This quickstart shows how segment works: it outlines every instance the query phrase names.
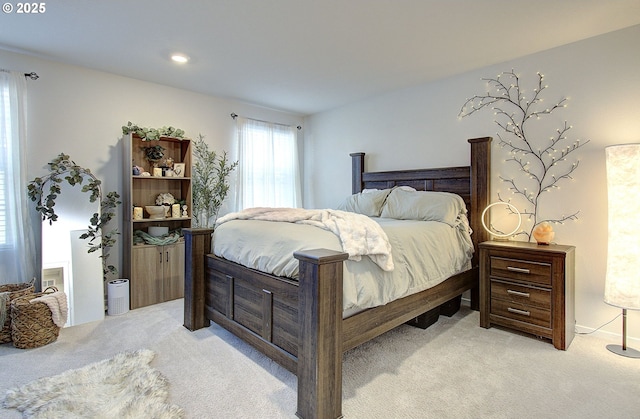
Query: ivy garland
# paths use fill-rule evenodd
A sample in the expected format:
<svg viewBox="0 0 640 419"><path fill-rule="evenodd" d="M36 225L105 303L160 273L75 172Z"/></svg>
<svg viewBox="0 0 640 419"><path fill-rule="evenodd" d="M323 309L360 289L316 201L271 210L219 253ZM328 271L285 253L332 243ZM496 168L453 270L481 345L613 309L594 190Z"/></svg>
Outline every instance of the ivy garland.
<svg viewBox="0 0 640 419"><path fill-rule="evenodd" d="M184 130L170 126L168 127L164 126L161 128L152 128L140 127L129 120L127 125L122 127L122 131L124 135L131 133L138 135L143 141L147 141L158 140L164 136L168 137L183 138L185 134Z"/></svg>
<svg viewBox="0 0 640 419"><path fill-rule="evenodd" d="M115 208L121 203L119 194L115 192L110 192L103 198L101 187L101 181L87 169L76 164L68 155L61 153L48 164L50 173L43 177L37 177L28 184L28 195L32 201L36 202L36 209L41 215L43 221L48 220L50 225L59 218L54 209L55 201L61 192L61 184L65 179L71 186L82 185L83 181L88 177L88 183L82 186L82 192L90 192L89 201L94 202L100 199L100 214L94 213L90 220L87 232L81 235L80 239L89 239L89 253L102 250L103 279L106 280L109 274L116 275L118 270L112 265L107 264L110 249L116 244L116 236L120 233L115 229L103 234L103 229L115 216ZM48 193L45 197L45 189L48 184Z"/></svg>

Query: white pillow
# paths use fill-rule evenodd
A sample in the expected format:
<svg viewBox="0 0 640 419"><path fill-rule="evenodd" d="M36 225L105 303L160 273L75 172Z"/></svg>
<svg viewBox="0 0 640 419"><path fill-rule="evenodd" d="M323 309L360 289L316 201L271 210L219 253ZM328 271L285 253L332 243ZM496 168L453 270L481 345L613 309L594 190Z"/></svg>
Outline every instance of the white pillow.
<svg viewBox="0 0 640 419"><path fill-rule="evenodd" d="M466 214L466 207L464 201L460 196L452 193L427 191L407 191L400 188L396 188L391 191L382 209L380 216L384 218L391 218L404 220L437 221L446 223L455 227L459 222L458 214Z"/></svg>
<svg viewBox="0 0 640 419"><path fill-rule="evenodd" d="M348 197L343 203L339 205L337 209L361 214L373 217L379 217L384 203L391 190L391 189L378 190L372 189L368 189L360 193L354 194Z"/></svg>

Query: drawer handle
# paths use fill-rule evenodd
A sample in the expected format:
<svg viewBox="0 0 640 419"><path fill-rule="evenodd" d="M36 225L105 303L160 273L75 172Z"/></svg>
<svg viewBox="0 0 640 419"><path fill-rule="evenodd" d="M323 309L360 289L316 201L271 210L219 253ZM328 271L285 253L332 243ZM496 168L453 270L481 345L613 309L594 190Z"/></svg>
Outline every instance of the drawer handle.
<svg viewBox="0 0 640 419"><path fill-rule="evenodd" d="M521 292L513 290L508 289L507 292L509 294L522 297L528 298L530 297L530 293Z"/></svg>
<svg viewBox="0 0 640 419"><path fill-rule="evenodd" d="M520 273L529 274L530 272L530 270L528 269L515 267L509 266L508 265L507 270L510 271Z"/></svg>
<svg viewBox="0 0 640 419"><path fill-rule="evenodd" d="M518 314L526 316L530 316L531 313L528 311L521 310L509 307L508 306L507 310L512 313Z"/></svg>

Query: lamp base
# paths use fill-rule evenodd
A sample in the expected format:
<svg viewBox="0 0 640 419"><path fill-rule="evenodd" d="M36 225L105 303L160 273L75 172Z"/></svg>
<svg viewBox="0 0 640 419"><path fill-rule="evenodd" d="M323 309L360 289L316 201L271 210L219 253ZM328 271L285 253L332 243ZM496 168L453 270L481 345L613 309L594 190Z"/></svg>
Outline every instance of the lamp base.
<svg viewBox="0 0 640 419"><path fill-rule="evenodd" d="M505 242L509 241L513 241L513 236L493 236L492 234L491 240L494 241Z"/></svg>
<svg viewBox="0 0 640 419"><path fill-rule="evenodd" d="M609 344L606 347L608 350L618 355L619 355L631 358L640 358L640 351L628 347L625 349L623 349L622 345Z"/></svg>

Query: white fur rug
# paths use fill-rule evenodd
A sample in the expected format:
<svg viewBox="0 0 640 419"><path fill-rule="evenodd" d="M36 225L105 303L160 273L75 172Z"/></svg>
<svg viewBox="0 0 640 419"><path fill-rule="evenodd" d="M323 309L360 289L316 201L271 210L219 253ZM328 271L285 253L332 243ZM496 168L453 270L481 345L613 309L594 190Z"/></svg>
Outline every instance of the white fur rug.
<svg viewBox="0 0 640 419"><path fill-rule="evenodd" d="M102 419L121 418L135 419L142 418L171 419L184 417L184 412L180 407L167 403L169 382L161 373L149 366L156 353L152 351L144 349L133 352L121 353L112 358L97 362L78 369L70 370L56 376L42 378L20 387L8 390L4 400L4 406L22 411L25 418L45 418L49 419L64 418L98 418Z"/></svg>

